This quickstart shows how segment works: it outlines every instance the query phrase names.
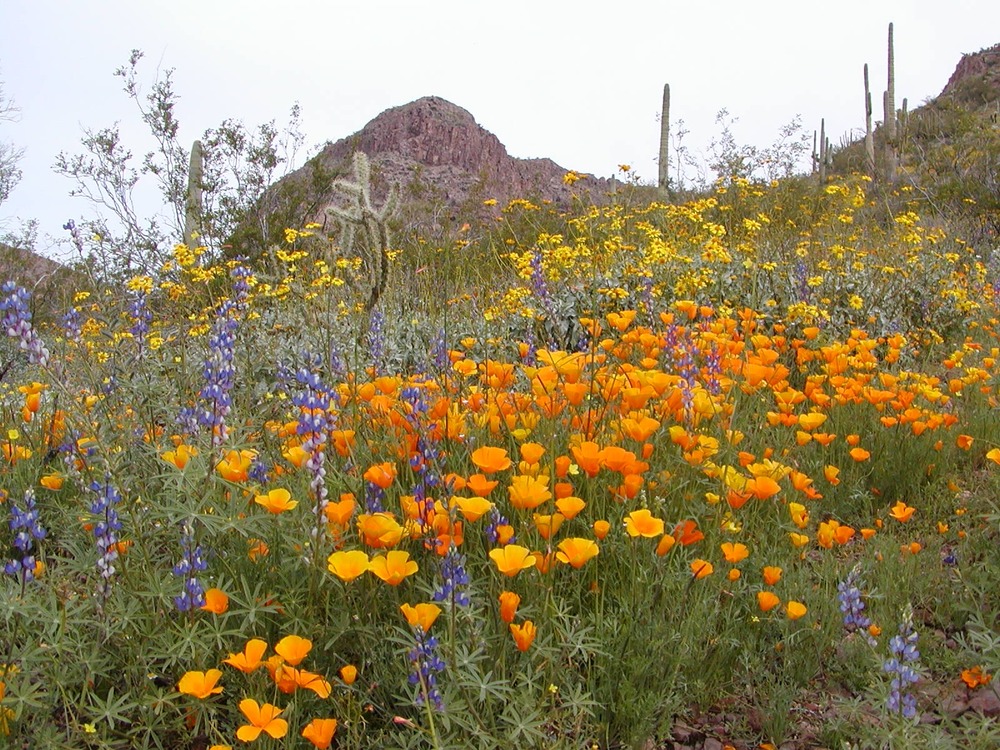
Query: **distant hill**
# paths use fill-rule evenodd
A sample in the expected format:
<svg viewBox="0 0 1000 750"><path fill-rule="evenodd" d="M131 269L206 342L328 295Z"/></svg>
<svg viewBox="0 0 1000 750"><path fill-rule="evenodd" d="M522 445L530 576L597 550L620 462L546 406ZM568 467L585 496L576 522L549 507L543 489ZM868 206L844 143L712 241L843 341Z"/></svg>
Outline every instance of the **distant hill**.
<svg viewBox="0 0 1000 750"><path fill-rule="evenodd" d="M570 170L547 158L520 159L510 156L499 138L479 125L468 111L440 97L430 96L384 111L357 132L328 145L306 165L288 175L271 188L274 194L293 193L299 204L312 208L310 218L322 224L325 219L321 209L338 197L329 186L334 178L350 173L353 154L362 150L371 161L374 193L383 197L392 183L400 184L405 211L425 214L423 220L440 224L461 216L465 221L483 213L483 200L495 199L501 208L514 197L568 206L573 194L589 193L597 198L613 188L615 181L588 175L570 187L562 179Z"/></svg>
<svg viewBox="0 0 1000 750"><path fill-rule="evenodd" d="M899 117L898 151L899 167L896 188L910 187L909 199L919 201L921 213L964 223L965 233L975 241L995 246L1000 238L1000 43L982 51L963 55L940 94ZM846 144L834 154L834 171L842 174L866 171L863 139ZM880 125L874 132L877 171L881 175L884 131ZM859 111L857 120L863 125L863 111ZM902 100L897 89L897 102Z"/></svg>
<svg viewBox="0 0 1000 750"><path fill-rule="evenodd" d="M37 254L31 251L0 243L0 283L12 280L32 293L34 313L43 318L61 314L68 305L79 281L72 270L58 262Z"/></svg>

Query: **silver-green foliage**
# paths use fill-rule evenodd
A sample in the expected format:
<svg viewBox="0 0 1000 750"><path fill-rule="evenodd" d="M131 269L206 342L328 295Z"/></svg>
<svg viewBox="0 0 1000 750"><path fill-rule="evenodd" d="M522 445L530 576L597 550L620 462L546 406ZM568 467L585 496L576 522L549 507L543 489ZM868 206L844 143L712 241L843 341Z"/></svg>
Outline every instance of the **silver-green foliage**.
<svg viewBox="0 0 1000 750"><path fill-rule="evenodd" d="M370 289L365 304L365 310L371 311L378 302L388 282L390 237L387 223L399 205L399 188L394 183L381 207L377 208L371 198L371 168L368 156L359 150L353 157L354 180L340 179L333 183L333 189L346 199L347 206L332 204L326 208L327 215L337 221L340 227L339 243L344 250L353 252L361 258L368 273Z"/></svg>

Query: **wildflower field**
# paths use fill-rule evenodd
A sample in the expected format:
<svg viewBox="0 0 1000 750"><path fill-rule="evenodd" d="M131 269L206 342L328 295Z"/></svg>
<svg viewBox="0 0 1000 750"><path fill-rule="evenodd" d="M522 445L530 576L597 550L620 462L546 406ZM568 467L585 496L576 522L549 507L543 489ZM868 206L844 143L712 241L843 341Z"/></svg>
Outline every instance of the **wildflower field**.
<svg viewBox="0 0 1000 750"><path fill-rule="evenodd" d="M1000 252L922 217L914 195L883 200L869 180L852 178L820 187L806 179L767 184L738 180L685 202L665 205L626 188L603 206L578 201L569 212L523 200L482 206L492 220L439 244L403 237L389 254L384 293L371 295L373 257L355 257L308 227L287 230L284 245L254 260L180 245L160 271L110 288L82 283L68 310L40 319L27 291L3 285L2 504L0 618L0 745L55 748L693 748L711 737L721 747L997 747L1000 731L986 696L1000 661L997 573L1000 475Z"/></svg>

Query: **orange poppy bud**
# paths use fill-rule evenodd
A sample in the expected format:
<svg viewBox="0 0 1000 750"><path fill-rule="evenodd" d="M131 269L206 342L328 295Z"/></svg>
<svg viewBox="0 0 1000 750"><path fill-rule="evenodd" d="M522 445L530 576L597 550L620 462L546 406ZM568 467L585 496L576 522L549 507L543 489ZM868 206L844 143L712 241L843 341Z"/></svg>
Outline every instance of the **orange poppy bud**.
<svg viewBox="0 0 1000 750"><path fill-rule="evenodd" d="M342 667L339 671L339 675L343 683L347 685L353 685L357 678L358 670L356 666L349 664Z"/></svg>
<svg viewBox="0 0 1000 750"><path fill-rule="evenodd" d="M514 619L521 600L520 596L513 592L505 591L499 595L500 611L501 619L506 623L512 623Z"/></svg>

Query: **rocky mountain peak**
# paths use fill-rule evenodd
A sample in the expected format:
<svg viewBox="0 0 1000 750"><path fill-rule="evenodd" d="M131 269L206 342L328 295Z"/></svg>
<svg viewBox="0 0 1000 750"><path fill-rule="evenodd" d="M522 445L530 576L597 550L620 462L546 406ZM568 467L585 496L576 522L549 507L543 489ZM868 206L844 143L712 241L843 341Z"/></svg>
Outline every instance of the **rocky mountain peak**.
<svg viewBox="0 0 1000 750"><path fill-rule="evenodd" d="M327 145L315 158L324 169L336 174L348 173L354 152L363 151L371 161L374 193L382 196L393 182L403 187L403 201L419 199L430 202L451 215L457 209L473 210L488 198L496 199L501 206L515 197L549 201L557 205L568 205L574 193L579 194L584 190L598 198L612 188L613 181L590 176L571 187L564 184L563 177L569 170L546 158L526 159L511 157L498 137L479 125L468 111L440 97L429 96L385 110L354 134ZM305 179L309 164L284 179ZM336 196L317 196L330 202Z"/></svg>

